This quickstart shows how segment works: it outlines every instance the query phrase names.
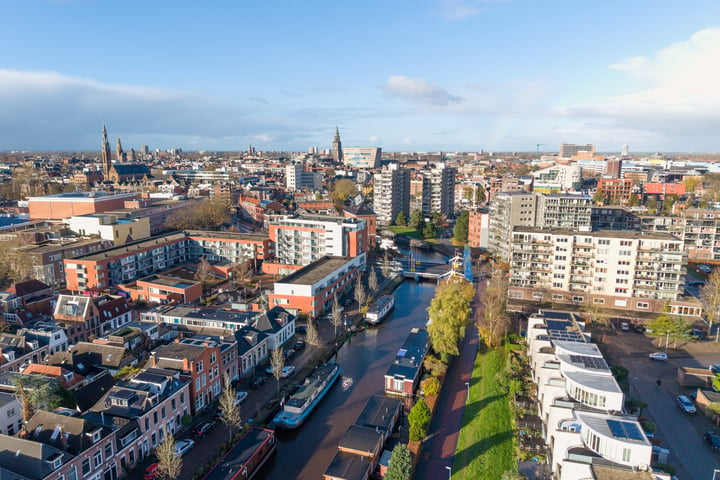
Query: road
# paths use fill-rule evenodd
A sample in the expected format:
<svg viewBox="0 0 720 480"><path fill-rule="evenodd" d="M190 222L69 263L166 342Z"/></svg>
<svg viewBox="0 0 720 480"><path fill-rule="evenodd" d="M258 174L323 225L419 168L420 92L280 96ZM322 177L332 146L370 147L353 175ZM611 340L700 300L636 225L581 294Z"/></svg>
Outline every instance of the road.
<svg viewBox="0 0 720 480"><path fill-rule="evenodd" d="M429 437L422 446L421 457L416 468L414 480L434 480L446 478L449 472L447 468L452 466L456 450L459 433L462 424L465 406L468 400L468 392L467 383L471 380L473 367L479 344L479 335L474 325L467 329L466 336L462 345L460 355L449 367L447 373L429 431ZM482 297L486 284L478 281L475 299L473 303L473 318L478 319L482 311Z"/></svg>
<svg viewBox="0 0 720 480"><path fill-rule="evenodd" d="M650 337L637 333L607 330L603 334L603 343L609 346L608 360L612 364L620 364L628 368L630 383L630 398L639 398L649 405L642 415L649 418L657 424L656 438L662 442L663 448L668 448L671 452L668 462L677 468L677 477L681 480L711 480L713 469L720 468L720 457L705 444L702 437L704 431L713 428L711 422L700 413L693 415L686 414L679 409L675 402L677 395L688 393L676 381L677 368L681 366L703 367L720 360L720 351L710 342L687 343L682 350L671 351L670 359L667 363L651 361L648 357L648 352L660 350ZM661 387L656 386L656 379L661 379Z"/></svg>

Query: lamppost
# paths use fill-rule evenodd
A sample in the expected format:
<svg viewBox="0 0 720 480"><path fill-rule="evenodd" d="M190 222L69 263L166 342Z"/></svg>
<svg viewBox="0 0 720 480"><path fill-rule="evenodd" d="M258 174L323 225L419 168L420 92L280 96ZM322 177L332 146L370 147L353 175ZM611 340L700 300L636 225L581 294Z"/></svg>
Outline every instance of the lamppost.
<svg viewBox="0 0 720 480"><path fill-rule="evenodd" d="M469 390L470 385L469 382L465 382L465 385L467 389L467 402L471 401L470 400L470 388Z"/></svg>
<svg viewBox="0 0 720 480"><path fill-rule="evenodd" d="M449 466L444 467L449 471L448 479L451 480L452 474L452 468L453 467Z"/></svg>

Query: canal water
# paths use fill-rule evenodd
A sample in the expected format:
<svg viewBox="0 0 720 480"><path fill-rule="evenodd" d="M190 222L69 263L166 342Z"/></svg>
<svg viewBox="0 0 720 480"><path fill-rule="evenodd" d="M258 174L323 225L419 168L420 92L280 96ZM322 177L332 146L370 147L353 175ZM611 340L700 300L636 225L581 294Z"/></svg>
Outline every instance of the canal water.
<svg viewBox="0 0 720 480"><path fill-rule="evenodd" d="M411 329L415 327L423 328L426 323L426 310L435 292L435 284L431 282L418 282L406 280L395 291L395 309L385 321L356 335L339 350L337 360L343 369L342 376L301 427L293 431L278 431L278 452L272 463L259 472L258 477L270 480L285 479L315 480L320 479L336 453L339 441L361 412L370 396L374 394L382 394L384 375Z"/></svg>

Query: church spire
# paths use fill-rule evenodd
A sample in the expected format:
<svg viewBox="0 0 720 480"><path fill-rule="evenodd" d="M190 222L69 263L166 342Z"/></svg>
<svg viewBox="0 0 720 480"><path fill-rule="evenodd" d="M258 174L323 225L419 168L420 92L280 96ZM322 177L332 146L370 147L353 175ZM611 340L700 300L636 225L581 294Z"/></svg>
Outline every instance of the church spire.
<svg viewBox="0 0 720 480"><path fill-rule="evenodd" d="M342 144L340 139L339 130L337 126L332 146L332 154L334 162L341 163L343 159Z"/></svg>
<svg viewBox="0 0 720 480"><path fill-rule="evenodd" d="M111 152L107 135L106 125L103 122L102 129L101 157L101 159L105 176L108 177L112 165Z"/></svg>

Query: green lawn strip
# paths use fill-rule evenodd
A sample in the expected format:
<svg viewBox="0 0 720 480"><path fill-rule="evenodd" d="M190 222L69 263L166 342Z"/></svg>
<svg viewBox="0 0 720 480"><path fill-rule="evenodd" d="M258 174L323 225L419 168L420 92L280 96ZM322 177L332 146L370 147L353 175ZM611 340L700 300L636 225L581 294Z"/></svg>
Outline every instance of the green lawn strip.
<svg viewBox="0 0 720 480"><path fill-rule="evenodd" d="M505 349L499 348L489 350L481 346L475 361L470 390L470 403L466 406L452 471L453 480L498 480L506 470L515 470L516 466L512 412L506 390L498 381L498 376L505 375Z"/></svg>
<svg viewBox="0 0 720 480"><path fill-rule="evenodd" d="M403 234L413 238L422 239L422 234L417 229L413 227L399 226L390 226L386 228L397 235Z"/></svg>

